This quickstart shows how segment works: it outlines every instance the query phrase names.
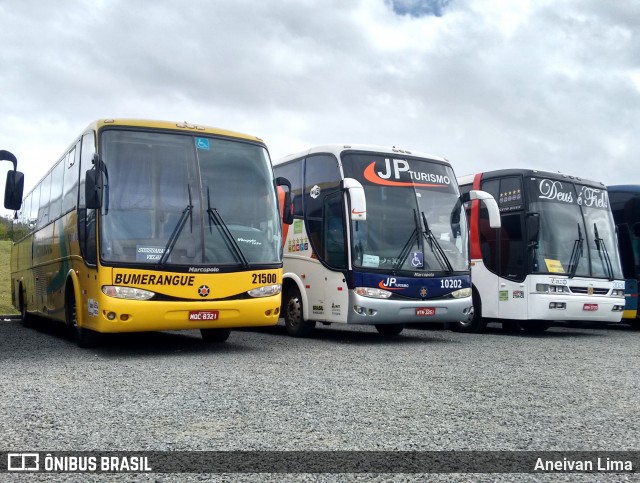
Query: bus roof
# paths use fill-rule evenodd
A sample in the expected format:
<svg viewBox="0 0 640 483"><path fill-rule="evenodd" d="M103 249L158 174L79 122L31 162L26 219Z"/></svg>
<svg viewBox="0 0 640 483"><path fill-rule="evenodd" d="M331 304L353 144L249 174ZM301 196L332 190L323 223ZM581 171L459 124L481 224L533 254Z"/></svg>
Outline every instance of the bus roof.
<svg viewBox="0 0 640 483"><path fill-rule="evenodd" d="M523 176L533 176L538 177L542 176L563 181L576 182L580 184L588 185L600 188L607 188L602 182L587 179L558 172L550 172L532 169L526 169L514 168L512 169L504 169L482 172L482 179L485 180L498 177L522 175ZM476 175L465 175L458 178L458 182L460 185L471 184Z"/></svg>
<svg viewBox="0 0 640 483"><path fill-rule="evenodd" d="M619 192L636 193L640 194L640 185L613 185L607 187L608 191L613 192Z"/></svg>
<svg viewBox="0 0 640 483"><path fill-rule="evenodd" d="M185 122L176 122L152 120L134 119L113 119L99 119L89 124L85 131L90 130L97 130L106 127L118 126L123 127L133 127L146 128L177 131L198 132L205 134L210 134L236 138L258 142L264 144L264 141L258 137L233 131L197 124Z"/></svg>
<svg viewBox="0 0 640 483"><path fill-rule="evenodd" d="M449 161L444 158L438 156L392 147L363 144L329 144L314 146L309 149L288 155L273 162L274 165L277 165L312 154L325 153L331 153L338 157L342 152L349 151L372 152L393 155L408 155L414 157L426 158L450 165Z"/></svg>

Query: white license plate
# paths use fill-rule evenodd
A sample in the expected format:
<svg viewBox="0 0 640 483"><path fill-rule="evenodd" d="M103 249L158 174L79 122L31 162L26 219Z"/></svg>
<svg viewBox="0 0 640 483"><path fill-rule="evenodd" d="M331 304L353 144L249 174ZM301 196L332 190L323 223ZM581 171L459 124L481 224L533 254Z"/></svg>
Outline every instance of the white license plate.
<svg viewBox="0 0 640 483"><path fill-rule="evenodd" d="M196 311L189 311L189 321L211 321L218 320L219 315L219 311L207 310L200 310Z"/></svg>
<svg viewBox="0 0 640 483"><path fill-rule="evenodd" d="M433 316L437 313L435 308L416 308L416 316Z"/></svg>

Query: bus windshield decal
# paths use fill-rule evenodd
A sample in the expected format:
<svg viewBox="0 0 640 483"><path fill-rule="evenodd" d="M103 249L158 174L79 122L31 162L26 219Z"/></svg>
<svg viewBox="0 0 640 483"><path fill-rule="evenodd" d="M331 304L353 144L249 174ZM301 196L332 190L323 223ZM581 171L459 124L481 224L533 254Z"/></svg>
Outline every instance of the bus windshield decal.
<svg viewBox="0 0 640 483"><path fill-rule="evenodd" d="M565 186L562 182L556 180L542 179L536 186L538 190L536 198L540 200L557 201L565 203L575 203L573 184L569 183Z"/></svg>
<svg viewBox="0 0 640 483"><path fill-rule="evenodd" d="M590 187L584 186L578 186L578 204L585 206L590 207L605 209L609 209L607 194L606 190L602 189L598 189Z"/></svg>
<svg viewBox="0 0 640 483"><path fill-rule="evenodd" d="M532 187L531 194L533 201L558 202L566 204L577 205L584 207L608 210L609 206L608 198L606 189L602 189L573 183L574 182L556 180L545 178L531 178L530 186Z"/></svg>
<svg viewBox="0 0 640 483"><path fill-rule="evenodd" d="M372 183L386 186L409 187L417 186L422 187L431 187L435 188L448 187L451 183L450 178L446 175L431 173L421 172L410 170L408 162L404 160L397 159L389 160L388 157L385 161L385 171L375 171L376 160L367 166L363 174L365 179ZM408 179L408 181L392 181L394 180ZM391 166L391 161L393 161L393 169Z"/></svg>
<svg viewBox="0 0 640 483"><path fill-rule="evenodd" d="M197 149L209 151L210 150L210 146L209 139L207 138L197 137L196 140L196 145Z"/></svg>

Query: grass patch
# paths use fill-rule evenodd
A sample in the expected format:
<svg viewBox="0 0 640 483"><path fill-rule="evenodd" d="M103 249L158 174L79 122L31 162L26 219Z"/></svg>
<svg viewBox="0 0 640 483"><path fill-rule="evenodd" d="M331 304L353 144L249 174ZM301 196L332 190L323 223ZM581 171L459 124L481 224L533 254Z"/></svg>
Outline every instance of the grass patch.
<svg viewBox="0 0 640 483"><path fill-rule="evenodd" d="M2 240L0 243L0 314L4 315L9 314L18 314L18 312L13 306L11 300L11 296L10 261L12 242L7 240Z"/></svg>

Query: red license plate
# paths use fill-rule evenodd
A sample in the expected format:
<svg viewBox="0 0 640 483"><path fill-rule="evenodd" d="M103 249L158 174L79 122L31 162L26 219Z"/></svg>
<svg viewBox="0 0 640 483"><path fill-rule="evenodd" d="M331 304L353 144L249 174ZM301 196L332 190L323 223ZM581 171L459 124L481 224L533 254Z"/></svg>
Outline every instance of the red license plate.
<svg viewBox="0 0 640 483"><path fill-rule="evenodd" d="M196 311L189 311L189 321L211 321L218 320L219 315L219 311L205 310L200 310Z"/></svg>
<svg viewBox="0 0 640 483"><path fill-rule="evenodd" d="M437 313L435 308L416 308L416 316L433 316Z"/></svg>
<svg viewBox="0 0 640 483"><path fill-rule="evenodd" d="M583 310L586 311L597 311L598 309L598 304L593 304L585 303L583 307Z"/></svg>

